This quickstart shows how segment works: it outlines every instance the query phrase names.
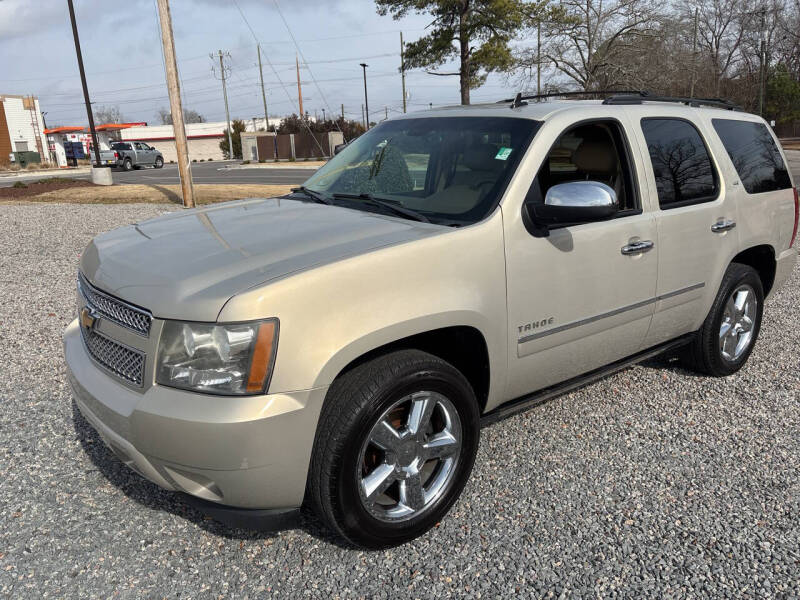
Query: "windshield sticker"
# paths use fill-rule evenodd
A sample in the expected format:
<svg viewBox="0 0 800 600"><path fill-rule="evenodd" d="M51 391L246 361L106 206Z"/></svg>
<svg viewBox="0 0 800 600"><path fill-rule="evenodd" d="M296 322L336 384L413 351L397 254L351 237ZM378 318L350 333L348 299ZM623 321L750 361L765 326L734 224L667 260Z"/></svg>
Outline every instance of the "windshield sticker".
<svg viewBox="0 0 800 600"><path fill-rule="evenodd" d="M512 148L505 147L501 147L497 153L494 159L506 161L512 152Z"/></svg>

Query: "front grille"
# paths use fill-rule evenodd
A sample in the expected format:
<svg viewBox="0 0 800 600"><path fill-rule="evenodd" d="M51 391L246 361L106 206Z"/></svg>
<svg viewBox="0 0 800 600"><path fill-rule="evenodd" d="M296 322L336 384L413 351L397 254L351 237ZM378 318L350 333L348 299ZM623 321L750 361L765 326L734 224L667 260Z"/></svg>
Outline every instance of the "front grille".
<svg viewBox="0 0 800 600"><path fill-rule="evenodd" d="M148 337L152 321L152 317L149 312L124 302L96 289L87 282L83 275L79 273L78 280L78 287L89 305L101 316L121 326L134 331Z"/></svg>
<svg viewBox="0 0 800 600"><path fill-rule="evenodd" d="M82 335L87 349L94 360L107 370L121 378L138 386L142 386L144 374L145 360L145 354L141 352L118 343L98 332L81 326Z"/></svg>

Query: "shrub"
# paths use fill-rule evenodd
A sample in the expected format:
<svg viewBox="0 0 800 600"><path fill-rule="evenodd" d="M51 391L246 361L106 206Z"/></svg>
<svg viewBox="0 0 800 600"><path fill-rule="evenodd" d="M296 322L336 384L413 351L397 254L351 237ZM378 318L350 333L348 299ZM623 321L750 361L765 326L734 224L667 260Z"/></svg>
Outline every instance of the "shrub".
<svg viewBox="0 0 800 600"><path fill-rule="evenodd" d="M28 187L25 183L21 181L18 181L14 183L12 187L15 188L26 188Z"/></svg>
<svg viewBox="0 0 800 600"><path fill-rule="evenodd" d="M241 164L245 165L250 164L251 161L249 160L243 160Z"/></svg>

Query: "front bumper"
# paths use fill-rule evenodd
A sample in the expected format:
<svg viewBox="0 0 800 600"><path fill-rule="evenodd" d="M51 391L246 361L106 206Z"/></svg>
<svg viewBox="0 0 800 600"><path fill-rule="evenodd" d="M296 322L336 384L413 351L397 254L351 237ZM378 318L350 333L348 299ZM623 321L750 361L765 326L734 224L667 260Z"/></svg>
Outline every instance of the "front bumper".
<svg viewBox="0 0 800 600"><path fill-rule="evenodd" d="M113 452L136 472L165 489L183 492L208 501L241 508L268 509L296 508L302 504L311 453L319 414L328 387L286 393L243 397L224 397L195 393L154 385L142 393L120 383L96 365L87 352L76 319L65 330L63 338L68 376L78 408Z"/></svg>

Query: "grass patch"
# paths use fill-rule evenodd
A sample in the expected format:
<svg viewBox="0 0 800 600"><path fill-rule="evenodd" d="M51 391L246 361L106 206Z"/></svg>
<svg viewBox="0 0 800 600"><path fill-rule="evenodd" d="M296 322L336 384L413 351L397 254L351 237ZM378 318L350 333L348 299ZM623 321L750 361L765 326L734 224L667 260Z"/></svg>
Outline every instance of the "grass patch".
<svg viewBox="0 0 800 600"><path fill-rule="evenodd" d="M112 186L93 186L59 189L21 198L15 202L49 203L106 204L139 203L165 203L182 204L181 189L179 185L116 185ZM294 185L269 185L247 184L235 185L195 184L194 188L197 204L207 204L256 197L273 197L287 194Z"/></svg>

